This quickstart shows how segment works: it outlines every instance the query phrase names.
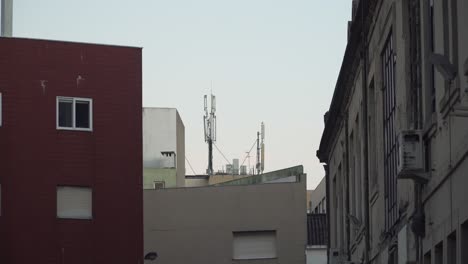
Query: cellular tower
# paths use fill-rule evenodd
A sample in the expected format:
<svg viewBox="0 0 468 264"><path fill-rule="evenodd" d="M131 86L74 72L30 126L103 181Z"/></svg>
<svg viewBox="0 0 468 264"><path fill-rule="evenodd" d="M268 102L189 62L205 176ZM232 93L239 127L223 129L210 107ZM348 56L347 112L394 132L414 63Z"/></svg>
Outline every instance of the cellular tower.
<svg viewBox="0 0 468 264"><path fill-rule="evenodd" d="M204 118L204 129L205 141L208 145L208 167L206 171L207 175L213 175L213 144L216 140L216 114L215 116L216 108L216 97L211 93L211 98L210 113L208 113L208 99L206 94L204 97L204 109L205 113Z"/></svg>

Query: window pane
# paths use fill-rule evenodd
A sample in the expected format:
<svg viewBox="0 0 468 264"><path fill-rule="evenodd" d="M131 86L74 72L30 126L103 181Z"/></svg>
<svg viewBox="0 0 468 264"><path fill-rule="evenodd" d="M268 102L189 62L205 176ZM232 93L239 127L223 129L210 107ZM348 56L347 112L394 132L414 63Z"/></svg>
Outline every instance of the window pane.
<svg viewBox="0 0 468 264"><path fill-rule="evenodd" d="M76 110L75 108L76 114L76 127L79 128L90 128L90 102L86 101L76 101Z"/></svg>
<svg viewBox="0 0 468 264"><path fill-rule="evenodd" d="M72 116L73 102L70 100L61 100L63 99L59 100L59 127L73 127L72 122Z"/></svg>

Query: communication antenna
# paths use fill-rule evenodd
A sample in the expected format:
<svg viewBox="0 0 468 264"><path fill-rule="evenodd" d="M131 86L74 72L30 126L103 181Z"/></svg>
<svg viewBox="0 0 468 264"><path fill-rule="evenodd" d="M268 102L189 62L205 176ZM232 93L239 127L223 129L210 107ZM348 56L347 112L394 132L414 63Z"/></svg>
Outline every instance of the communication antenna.
<svg viewBox="0 0 468 264"><path fill-rule="evenodd" d="M213 175L213 144L216 140L216 114L215 116L216 108L216 97L211 93L211 104L208 108L208 102L207 95L204 95L204 109L205 113L204 118L204 130L205 140L208 144L208 167L206 171L207 175ZM207 112L210 107L210 113Z"/></svg>
<svg viewBox="0 0 468 264"><path fill-rule="evenodd" d="M265 129L263 121L261 124L261 132L257 132L257 162L256 166L257 174L259 174L263 173L264 169L264 151L265 147L264 145L265 133Z"/></svg>

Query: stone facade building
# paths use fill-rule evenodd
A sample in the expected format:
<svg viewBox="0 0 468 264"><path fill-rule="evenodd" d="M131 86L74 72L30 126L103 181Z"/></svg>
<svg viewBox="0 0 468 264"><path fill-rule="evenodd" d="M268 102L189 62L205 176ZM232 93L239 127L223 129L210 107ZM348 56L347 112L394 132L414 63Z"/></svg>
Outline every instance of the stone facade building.
<svg viewBox="0 0 468 264"><path fill-rule="evenodd" d="M329 263L423 263L427 264L468 263L468 197L465 190L468 183L468 54L468 0L362 0L353 2L352 20L349 24L348 42L330 108L325 117L325 126L317 156L326 166L327 212L329 223Z"/></svg>

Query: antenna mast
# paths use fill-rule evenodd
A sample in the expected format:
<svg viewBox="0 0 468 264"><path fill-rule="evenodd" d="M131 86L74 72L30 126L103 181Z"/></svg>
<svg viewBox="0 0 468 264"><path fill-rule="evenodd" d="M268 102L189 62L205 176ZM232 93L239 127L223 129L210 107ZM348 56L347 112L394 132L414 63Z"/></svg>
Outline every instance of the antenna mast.
<svg viewBox="0 0 468 264"><path fill-rule="evenodd" d="M257 161L256 166L257 174L260 174L261 169L260 158L260 132L257 132Z"/></svg>
<svg viewBox="0 0 468 264"><path fill-rule="evenodd" d="M210 113L208 113L208 104L207 95L204 96L204 109L205 113L204 118L204 124L205 140L208 144L208 167L206 171L207 175L213 175L213 154L212 147L213 149L213 144L216 140L216 114L215 116L216 108L216 97L211 93L211 98Z"/></svg>
<svg viewBox="0 0 468 264"><path fill-rule="evenodd" d="M256 166L257 174L262 174L264 170L264 152L265 148L264 144L265 134L265 127L263 121L261 124L261 132L257 132L257 161Z"/></svg>
<svg viewBox="0 0 468 264"><path fill-rule="evenodd" d="M263 121L261 124L261 142L260 146L261 150L260 167L260 172L262 175L264 170L265 156L265 146L264 142L265 136L265 126Z"/></svg>

